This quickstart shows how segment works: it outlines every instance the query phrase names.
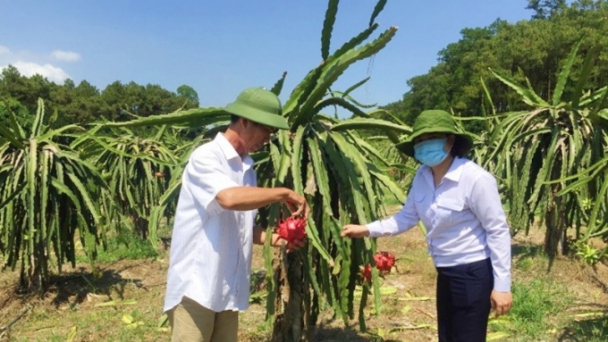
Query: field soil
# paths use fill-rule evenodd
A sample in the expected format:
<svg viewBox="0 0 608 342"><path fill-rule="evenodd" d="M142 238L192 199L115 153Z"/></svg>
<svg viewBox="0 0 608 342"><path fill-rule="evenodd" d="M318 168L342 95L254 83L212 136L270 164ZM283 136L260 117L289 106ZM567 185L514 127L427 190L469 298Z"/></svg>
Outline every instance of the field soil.
<svg viewBox="0 0 608 342"><path fill-rule="evenodd" d="M170 341L170 332L161 312L164 295L168 262L168 249L155 258L143 260L121 260L117 262L97 265L98 270L94 275L89 264L81 264L60 276L54 277L52 287L42 296L17 294L14 289L19 274L9 271L0 272L0 341ZM428 254L422 233L415 228L408 232L392 238L379 239L379 250L389 251L397 255L396 268L382 279L382 286L390 293L383 296L380 315L372 315L372 306L367 309L368 333L359 333L356 318L345 327L343 320L333 320L330 312L325 312L319 321L316 336L318 341L436 341L435 286L435 270ZM547 272L550 262L545 258L538 257L543 234L539 232L528 236L518 235L513 239L513 277L515 281L525 282L537 279L550 279L553 283L563 285L573 299L572 305L562 312L555 312L556 327L548 341L579 341L578 337L569 339L570 326L576 323L573 314L594 311L608 312L608 267L600 262L594 268L566 257L559 257L551 263L551 271ZM272 328L265 321L265 303L263 298L240 315L239 341L250 342L267 341ZM261 247L256 246L253 267L254 273L263 269ZM517 332L509 331L499 341L518 341ZM524 262L528 258L533 261Z"/></svg>

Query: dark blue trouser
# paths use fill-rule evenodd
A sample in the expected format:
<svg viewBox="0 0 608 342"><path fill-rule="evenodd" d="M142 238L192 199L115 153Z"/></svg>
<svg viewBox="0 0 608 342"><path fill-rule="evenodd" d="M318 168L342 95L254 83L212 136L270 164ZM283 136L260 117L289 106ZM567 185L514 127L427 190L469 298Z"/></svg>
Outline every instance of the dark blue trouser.
<svg viewBox="0 0 608 342"><path fill-rule="evenodd" d="M438 332L440 342L481 342L486 341L486 337L489 314L491 308L490 297L493 286L493 273L490 258L472 263L450 267L437 267L438 274L437 281L437 298Z"/></svg>

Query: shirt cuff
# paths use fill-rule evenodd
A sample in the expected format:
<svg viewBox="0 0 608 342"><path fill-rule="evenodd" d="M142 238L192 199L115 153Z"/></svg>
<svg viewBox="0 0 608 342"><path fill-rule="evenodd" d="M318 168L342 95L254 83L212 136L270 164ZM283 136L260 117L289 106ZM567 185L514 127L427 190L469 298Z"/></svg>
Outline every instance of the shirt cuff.
<svg viewBox="0 0 608 342"><path fill-rule="evenodd" d="M383 235L382 232L382 226L380 222L381 221L376 221L366 225L368 229L369 233L369 237L379 237Z"/></svg>
<svg viewBox="0 0 608 342"><path fill-rule="evenodd" d="M494 281L494 290L498 292L511 292L511 281L510 277L508 278L496 278L495 276Z"/></svg>

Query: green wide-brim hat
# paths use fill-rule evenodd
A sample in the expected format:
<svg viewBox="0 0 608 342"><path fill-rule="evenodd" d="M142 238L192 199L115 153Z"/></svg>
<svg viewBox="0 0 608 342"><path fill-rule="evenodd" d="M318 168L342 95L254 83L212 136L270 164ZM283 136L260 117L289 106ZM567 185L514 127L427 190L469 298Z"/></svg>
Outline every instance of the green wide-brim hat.
<svg viewBox="0 0 608 342"><path fill-rule="evenodd" d="M235 101L227 105L224 110L229 113L263 125L279 129L288 129L290 128L285 117L282 116L282 107L279 98L272 92L260 87L256 87L246 89L240 93Z"/></svg>
<svg viewBox="0 0 608 342"><path fill-rule="evenodd" d="M471 149L473 145L473 140L471 135L459 129L453 118L448 112L441 110L425 110L415 120L412 133L406 140L397 144L396 147L401 151L407 155L414 157L414 151L415 139L421 135L427 133L441 133L452 134L461 137L462 146L467 151Z"/></svg>

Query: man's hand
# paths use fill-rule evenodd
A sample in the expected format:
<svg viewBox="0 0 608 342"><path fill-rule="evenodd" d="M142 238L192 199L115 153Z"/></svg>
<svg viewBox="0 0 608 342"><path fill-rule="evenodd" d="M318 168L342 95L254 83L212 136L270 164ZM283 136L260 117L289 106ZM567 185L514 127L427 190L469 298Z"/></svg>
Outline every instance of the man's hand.
<svg viewBox="0 0 608 342"><path fill-rule="evenodd" d="M491 302L492 308L495 312L495 317L498 317L509 312L512 306L512 296L511 292L500 292L493 290L491 294Z"/></svg>
<svg viewBox="0 0 608 342"><path fill-rule="evenodd" d="M308 217L310 210L310 208L304 196L300 195L295 192L290 190L288 197L284 201L288 206L293 216L298 216L303 217L305 221Z"/></svg>
<svg viewBox="0 0 608 342"><path fill-rule="evenodd" d="M342 231L340 235L342 237L356 238L365 237L369 236L369 231L367 227L363 225L356 225L350 224L344 226Z"/></svg>
<svg viewBox="0 0 608 342"><path fill-rule="evenodd" d="M300 250L301 249L306 245L306 238L302 239L304 240L296 240L292 243L291 244L287 244L287 247L286 252L289 253Z"/></svg>
<svg viewBox="0 0 608 342"><path fill-rule="evenodd" d="M296 240L292 243L289 243L285 240L280 237L277 233L273 233L272 236L271 245L275 247L281 247L287 244L286 248L286 252L289 253L299 250L305 247L307 238L306 237L302 240Z"/></svg>

